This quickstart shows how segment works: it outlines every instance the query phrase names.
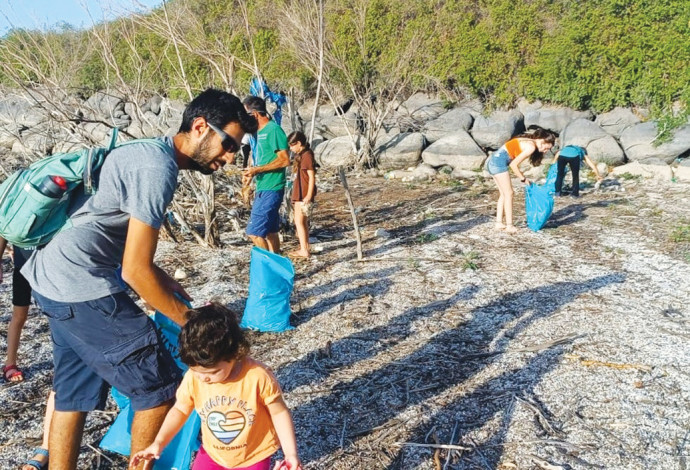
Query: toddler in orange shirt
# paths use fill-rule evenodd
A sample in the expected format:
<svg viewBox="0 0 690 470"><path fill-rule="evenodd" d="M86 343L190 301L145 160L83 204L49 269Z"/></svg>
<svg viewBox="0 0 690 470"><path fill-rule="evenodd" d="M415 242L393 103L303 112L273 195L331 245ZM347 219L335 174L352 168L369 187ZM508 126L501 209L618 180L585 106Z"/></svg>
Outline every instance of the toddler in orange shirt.
<svg viewBox="0 0 690 470"><path fill-rule="evenodd" d="M132 456L130 468L134 468L143 460L156 459L181 428L192 411L196 410L201 418L202 445L193 463L192 470L269 470L271 456L281 447L286 460L275 463L274 470L301 470L291 413L283 400L281 388L269 368L248 356L249 346L233 312L220 305L212 304L187 312L187 322L180 333L179 348L180 358L189 367L177 392L175 404L168 413L153 443L148 447Z"/></svg>

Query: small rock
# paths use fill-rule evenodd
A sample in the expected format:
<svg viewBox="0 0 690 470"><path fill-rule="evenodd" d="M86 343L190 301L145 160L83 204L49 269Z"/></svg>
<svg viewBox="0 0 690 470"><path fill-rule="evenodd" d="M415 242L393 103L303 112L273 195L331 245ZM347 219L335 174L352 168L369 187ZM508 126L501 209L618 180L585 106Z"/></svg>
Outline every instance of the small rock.
<svg viewBox="0 0 690 470"><path fill-rule="evenodd" d="M187 278L187 276L186 272L182 269L180 269L178 268L174 273L174 279L178 280L182 280Z"/></svg>
<svg viewBox="0 0 690 470"><path fill-rule="evenodd" d="M378 237L379 238L390 238L391 235L390 232L386 231L385 229L379 228L374 232L374 236Z"/></svg>

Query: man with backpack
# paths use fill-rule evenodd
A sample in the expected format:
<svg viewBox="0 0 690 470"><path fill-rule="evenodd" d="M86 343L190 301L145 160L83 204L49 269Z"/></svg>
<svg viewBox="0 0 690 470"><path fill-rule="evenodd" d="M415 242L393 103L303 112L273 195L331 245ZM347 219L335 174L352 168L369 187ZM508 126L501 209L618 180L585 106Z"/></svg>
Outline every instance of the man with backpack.
<svg viewBox="0 0 690 470"><path fill-rule="evenodd" d="M50 435L50 468L75 469L87 411L104 407L109 387L113 386L129 398L135 413L132 425L132 455L148 446L153 440L173 400L181 376L152 322L126 293L122 279L147 303L179 324L183 324L187 307L175 294L189 299L183 288L153 263L160 227L177 185L178 170L185 169L209 174L221 167L238 150L243 134L256 132L257 121L248 114L237 97L218 90L208 89L195 98L185 109L179 131L175 136L162 138L155 144L149 140L118 147L110 152L102 165L98 179L98 191L70 216L72 227L59 233L27 261L22 272L32 286L39 307L49 318L54 355L55 408Z"/></svg>

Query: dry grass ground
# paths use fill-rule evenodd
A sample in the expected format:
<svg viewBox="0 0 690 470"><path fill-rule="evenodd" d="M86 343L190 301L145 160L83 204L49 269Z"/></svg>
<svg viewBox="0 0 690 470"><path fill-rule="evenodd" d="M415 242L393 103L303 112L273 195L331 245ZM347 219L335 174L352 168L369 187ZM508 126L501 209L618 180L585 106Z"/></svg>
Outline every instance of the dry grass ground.
<svg viewBox="0 0 690 470"><path fill-rule="evenodd" d="M362 228L365 261L357 262L348 209L340 187L322 179L333 191L322 191L314 220L315 257L296 264L293 330L282 334L251 334L254 356L274 368L294 413L301 455L308 469L686 469L690 452L690 310L688 306L690 264L690 186L626 180L611 182L600 191L585 190L582 199L558 198L555 213L546 228L536 234L524 228L516 236L493 231L492 215L497 192L490 182L442 182L407 184L378 178L350 178ZM29 380L17 386L0 385L1 468L14 468L40 435L44 399L52 376L48 323L34 309L24 334L20 355ZM241 311L247 291L249 248L238 233L225 233L225 248L211 252L192 244L161 243L158 261L170 272L184 267L190 292L200 302L214 298ZM82 468L125 468L124 458L94 450L114 415L109 412L90 415L80 463ZM5 307L0 320L0 352L4 352L4 339L9 318L10 289L7 283L0 286L0 300ZM517 196L517 214L524 214L520 192ZM376 229L385 229L390 237L374 236ZM6 279L10 265L3 263Z"/></svg>

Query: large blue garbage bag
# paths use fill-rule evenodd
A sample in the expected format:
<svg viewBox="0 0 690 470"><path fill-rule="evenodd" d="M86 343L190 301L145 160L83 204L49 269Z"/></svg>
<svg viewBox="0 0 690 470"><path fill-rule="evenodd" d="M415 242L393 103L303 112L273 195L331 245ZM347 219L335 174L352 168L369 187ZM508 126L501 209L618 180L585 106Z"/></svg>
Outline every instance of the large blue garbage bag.
<svg viewBox="0 0 690 470"><path fill-rule="evenodd" d="M193 411L180 431L163 452L160 458L155 461L153 468L157 470L189 470L193 454L200 446L199 433L201 421L197 413ZM130 455L131 435L131 425L134 413L131 408L129 399L113 388L111 393L121 411L100 443L101 448L124 455ZM166 346L173 356L179 368L184 372L188 367L179 359L178 348L178 337L181 327L156 310L153 320L161 335Z"/></svg>
<svg viewBox="0 0 690 470"><path fill-rule="evenodd" d="M555 184L557 173L557 165L550 166L544 185L531 184L525 188L525 199L527 223L528 227L534 231L538 231L545 225L553 211L554 204Z"/></svg>
<svg viewBox="0 0 690 470"><path fill-rule="evenodd" d="M250 93L254 96L263 96L264 99L268 101L272 101L277 107L273 114L273 118L278 125L281 125L282 117L282 107L287 101L287 97L282 93L271 91L267 84L255 77L250 83Z"/></svg>
<svg viewBox="0 0 690 470"><path fill-rule="evenodd" d="M254 246L251 251L249 290L248 298L240 326L265 332L280 332L291 329L289 319L291 314L290 305L290 297L293 289L294 273L293 265L289 259Z"/></svg>

